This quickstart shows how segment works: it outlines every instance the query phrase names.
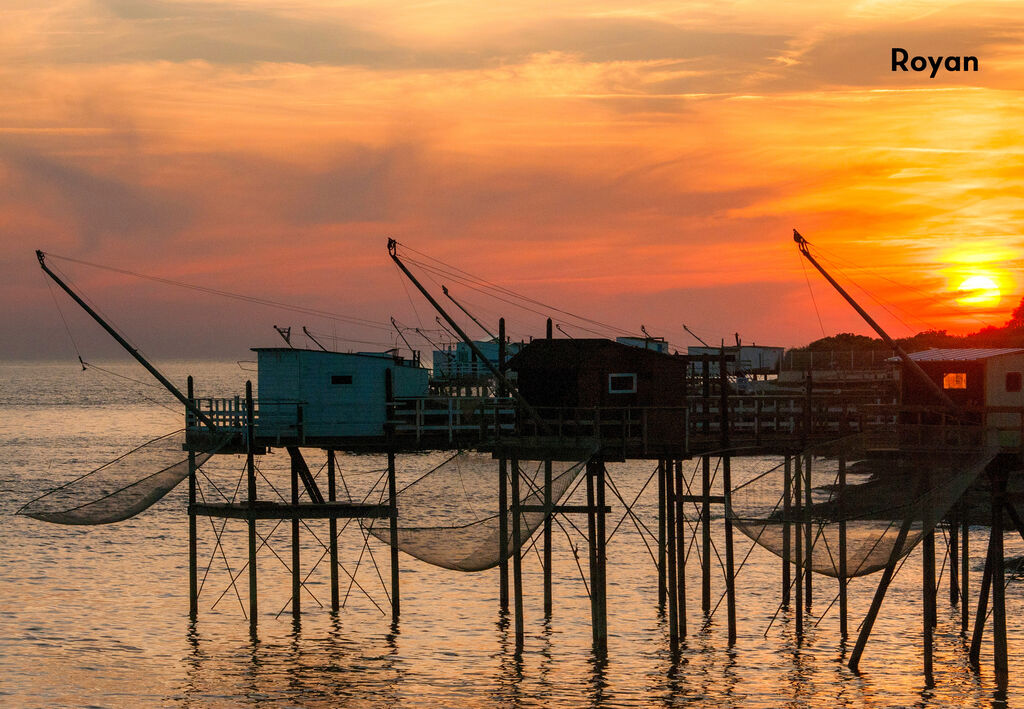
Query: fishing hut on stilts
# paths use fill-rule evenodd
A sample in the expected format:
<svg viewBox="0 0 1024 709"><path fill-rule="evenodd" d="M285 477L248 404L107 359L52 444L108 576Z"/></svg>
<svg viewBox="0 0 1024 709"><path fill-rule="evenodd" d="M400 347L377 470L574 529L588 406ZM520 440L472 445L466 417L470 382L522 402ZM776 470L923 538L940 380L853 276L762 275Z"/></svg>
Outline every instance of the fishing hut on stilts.
<svg viewBox="0 0 1024 709"><path fill-rule="evenodd" d="M905 354L814 258L807 240L793 232L800 251L894 351L889 386L844 391L816 384L809 372L798 389L742 378L742 345L672 355L658 338L555 338L551 319L543 336L526 343L509 343L503 318L490 341L474 341L405 264L393 239L387 244L391 260L437 312L439 324L457 339L457 346L434 354L435 374L394 352L345 353L287 347L257 348L258 396L249 382L244 395L220 400L197 396L191 379L181 393L39 259L44 271L177 398L187 411L185 431L143 447L163 466L158 474L89 500L98 478L127 474L128 465L109 467L26 505L24 515L77 525L116 521L143 510L182 480L189 480L189 613L196 618L201 585L197 553L198 519L243 520L248 534L248 618L254 633L259 619L258 562L270 536L261 524L290 524L291 613L300 617L304 582L301 537L310 520L327 520L332 612L340 608L338 522L351 520L389 549L391 619L400 620L400 551L437 566L466 572L498 568L498 611L513 622L516 650L525 649L524 549L541 545L544 617L553 616L552 533L563 517L585 515L586 570L594 651L604 657L609 647L609 513L631 521L650 550L672 661L679 661L693 628L708 629L723 602L729 645L737 643L738 578L755 545L780 557L778 612L792 617L795 637L802 640L814 607L837 608L841 640L850 637L848 580L878 573L877 588L847 661L857 671L892 579L914 547L922 548L922 626L924 674L931 682L937 597L935 531L947 530L951 603L960 605L963 632L971 631L970 660L977 666L990 607L996 677L1006 682L1007 656L1002 532L1007 523L1024 533L1007 480L1019 468L1024 411L1021 389L1024 350ZM637 459L654 465L648 484L657 486L657 530L636 515L636 501L622 498L608 465ZM991 530L971 628L969 527L978 520L964 496L986 477ZM376 498L342 495L336 454L371 453L387 459ZM224 453L245 456L244 496L212 502L201 493L202 465ZM456 475L490 502L491 515L469 519L453 502L443 522L436 521ZM256 458L277 447L288 451L290 496L279 494L257 467ZM449 450L450 457L408 485L398 485L403 453ZM733 460L752 457L779 461L761 474L733 481ZM700 589L686 587L692 548L699 562ZM309 463L311 451L325 462L327 493ZM489 335L490 331L444 288L444 295ZM715 558L720 558L723 592L714 598ZM740 559L736 544L745 536L750 546ZM584 504L566 502L578 488Z"/></svg>

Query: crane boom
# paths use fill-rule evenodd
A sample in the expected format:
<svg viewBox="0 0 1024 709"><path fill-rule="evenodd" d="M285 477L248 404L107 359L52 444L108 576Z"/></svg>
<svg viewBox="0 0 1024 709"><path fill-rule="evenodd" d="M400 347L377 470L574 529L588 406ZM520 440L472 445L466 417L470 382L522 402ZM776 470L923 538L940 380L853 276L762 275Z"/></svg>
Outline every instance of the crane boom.
<svg viewBox="0 0 1024 709"><path fill-rule="evenodd" d="M959 408L950 398L935 382L882 328L834 279L817 261L809 252L808 243L805 238L794 228L792 237L798 245L801 255L811 263L882 339L887 345L893 349L902 361L929 389L945 406L954 411L959 412Z"/></svg>

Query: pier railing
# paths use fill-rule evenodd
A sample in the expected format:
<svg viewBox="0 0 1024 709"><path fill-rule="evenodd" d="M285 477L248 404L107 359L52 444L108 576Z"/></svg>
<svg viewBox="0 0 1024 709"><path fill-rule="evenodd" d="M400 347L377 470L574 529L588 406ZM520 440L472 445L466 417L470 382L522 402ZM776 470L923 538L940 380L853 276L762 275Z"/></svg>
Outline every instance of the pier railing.
<svg viewBox="0 0 1024 709"><path fill-rule="evenodd" d="M389 405L366 408L366 426L358 436L345 432L354 422L339 422L336 432L316 437L335 439L384 437L387 423L403 446L463 446L513 439L528 445L577 449L596 445L631 457L668 450L688 455L717 448L725 438L731 447L797 447L856 433L888 434L896 444L904 447L948 445L995 445L1007 450L1019 450L1024 439L1024 407L982 407L966 410L966 420L935 408L900 406L868 394L842 395L824 392L810 395L729 395L724 414L718 397L689 397L684 405L668 407L537 407L538 420L524 415L511 398L434 396L397 399ZM264 402L262 418L259 400L254 402L254 421L257 438L269 436L305 443L307 430L304 421L305 402ZM246 428L245 400L241 397L195 399L197 406L220 429L241 434ZM186 414L187 428L199 431L205 427L191 412ZM324 431L324 422L318 422L318 431Z"/></svg>

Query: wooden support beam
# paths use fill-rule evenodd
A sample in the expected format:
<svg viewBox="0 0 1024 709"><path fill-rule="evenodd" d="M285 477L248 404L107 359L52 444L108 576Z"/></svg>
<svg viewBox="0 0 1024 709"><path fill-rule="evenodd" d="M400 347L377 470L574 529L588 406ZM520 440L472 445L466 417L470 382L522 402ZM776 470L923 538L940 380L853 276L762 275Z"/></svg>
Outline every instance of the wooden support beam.
<svg viewBox="0 0 1024 709"><path fill-rule="evenodd" d="M901 556L903 547L910 529L914 521L911 515L902 522L888 560L881 577L867 614L862 624L861 629L848 663L849 668L854 672L859 672L859 663L888 588L894 575L896 566Z"/></svg>
<svg viewBox="0 0 1024 709"><path fill-rule="evenodd" d="M949 601L951 605L955 605L959 598L959 564L958 560L959 554L958 526L957 517L957 509L955 505L947 518L948 534L949 589Z"/></svg>
<svg viewBox="0 0 1024 709"><path fill-rule="evenodd" d="M508 561L509 547L508 508L508 473L507 460L503 452L499 460L498 500L499 512L499 544L500 548L499 565L499 613L508 613L509 607L509 565ZM505 320L499 318L498 368L499 372L504 372L506 361L505 328ZM498 397L508 396L504 378L498 378ZM495 437L500 438L500 427L496 411L495 428Z"/></svg>
<svg viewBox="0 0 1024 709"><path fill-rule="evenodd" d="M677 570L676 535L672 532L675 528L675 507L674 477L671 473L671 461L665 460L661 462L664 471L665 491L666 547L667 567L667 595L670 648L673 658L677 656L679 649L678 616Z"/></svg>
<svg viewBox="0 0 1024 709"><path fill-rule="evenodd" d="M595 652L602 658L607 655L607 545L605 491L605 462L599 458L595 463L596 506L594 512L596 518L597 548L596 554L598 575L597 580L597 614L594 635Z"/></svg>
<svg viewBox="0 0 1024 709"><path fill-rule="evenodd" d="M300 562L300 520L296 514L291 520L291 544L292 548L291 561L291 570L292 592L291 602L293 618L297 620L301 614L301 588L302 584ZM299 464L295 455L291 455L290 475L291 501L292 506L297 508L299 504ZM298 452L297 448L288 450L291 452Z"/></svg>
<svg viewBox="0 0 1024 709"><path fill-rule="evenodd" d="M676 543L677 561L676 566L677 576L678 610L677 614L679 625L679 638L685 638L687 633L686 582L685 576L686 566L685 524L684 505L681 492L684 487L683 480L682 460L675 460L673 464L675 475L674 488L676 492Z"/></svg>
<svg viewBox="0 0 1024 709"><path fill-rule="evenodd" d="M922 602L923 610L922 614L923 632L923 668L926 682L930 687L933 683L933 660L934 640L933 635L936 619L935 553L934 531L926 534L922 540Z"/></svg>
<svg viewBox="0 0 1024 709"><path fill-rule="evenodd" d="M330 564L331 608L333 613L338 613L340 607L339 586L339 570L337 518L329 518L329 548ZM332 503L337 501L336 467L335 453L334 449L327 449L328 501Z"/></svg>
<svg viewBox="0 0 1024 709"><path fill-rule="evenodd" d="M848 605L847 550L847 532L845 516L846 476L846 461L844 452L840 452L838 459L838 479L837 512L839 519L838 566L840 634L842 640L846 641L848 637Z"/></svg>
<svg viewBox="0 0 1024 709"><path fill-rule="evenodd" d="M551 460L545 460L544 465L544 506L547 513L544 519L543 538L544 555L543 560L543 573L544 613L545 618L551 618L553 606L552 597L552 516L555 512L552 497L553 472Z"/></svg>
<svg viewBox="0 0 1024 709"><path fill-rule="evenodd" d="M197 561L197 518L193 508L197 500L197 472L195 451L190 449L188 455L188 468L189 474L188 497L189 510L188 515L189 586L189 617L194 623L198 614L198 584ZM194 386L193 377L189 375L187 381L187 398L194 404Z"/></svg>
<svg viewBox="0 0 1024 709"><path fill-rule="evenodd" d="M701 604L702 612L706 615L710 614L711 608L711 539L710 516L710 504L712 500L711 489L710 456L701 456L701 508L700 515L702 560L701 571ZM723 505L725 501L724 494L721 498Z"/></svg>
<svg viewBox="0 0 1024 709"><path fill-rule="evenodd" d="M522 526L520 504L520 471L518 458L514 457L511 460L511 495L513 562L515 641L517 652L523 649L525 641L522 566Z"/></svg>
<svg viewBox="0 0 1024 709"><path fill-rule="evenodd" d="M961 625L961 633L966 634L969 628L969 587L970 565L969 542L969 521L964 497L961 497L959 505L960 511L961 539L960 560L961 564L960 581Z"/></svg>
<svg viewBox="0 0 1024 709"><path fill-rule="evenodd" d="M783 500L783 527L782 550L782 597L781 604L783 609L789 609L791 595L791 565L790 556L792 551L791 544L791 529L790 525L792 500L792 457L786 453L784 461Z"/></svg>
<svg viewBox="0 0 1024 709"><path fill-rule="evenodd" d="M256 519L251 513L257 502L257 492L254 453L254 406L251 381L246 381L246 436L247 458L247 501L250 513L247 519L248 543L249 614L250 633L255 635L258 615L257 572Z"/></svg>
<svg viewBox="0 0 1024 709"><path fill-rule="evenodd" d="M657 561L658 579L658 607L663 610L665 606L667 593L666 572L666 522L665 469L664 460L659 459L657 469L658 519L658 557Z"/></svg>
<svg viewBox="0 0 1024 709"><path fill-rule="evenodd" d="M801 521L803 517L802 506L802 461L799 455L795 459L792 482L793 502L791 510L795 524L794 532L795 604L795 632L798 640L802 639L804 626L803 603L803 576L804 572L803 551L803 538Z"/></svg>
<svg viewBox="0 0 1024 709"><path fill-rule="evenodd" d="M983 572L977 600L975 620L969 652L969 662L975 670L980 669L980 652L986 618L988 613L988 604L991 587L994 564L993 554L994 550L994 537L991 533Z"/></svg>
<svg viewBox="0 0 1024 709"><path fill-rule="evenodd" d="M399 548L398 543L398 511L396 457L394 442L394 406L394 384L392 368L387 368L385 372L385 396L386 400L385 419L385 434L388 447L387 458L389 527L390 535L390 565L391 587L392 626L398 625L401 607L400 598Z"/></svg>
<svg viewBox="0 0 1024 709"><path fill-rule="evenodd" d="M1002 469L997 469L993 481L992 515L993 555L992 591L993 651L994 672L998 687L1005 689L1008 683L1008 655L1006 621L1005 588L1005 575L1003 515L1007 482L1007 472Z"/></svg>
<svg viewBox="0 0 1024 709"><path fill-rule="evenodd" d="M813 509L812 496L812 468L813 454L807 453L805 457L805 472L806 476L803 487L805 498L805 503L803 508L804 524L806 571L804 575L806 596L805 603L805 610L810 616L813 599L812 587L814 538L812 514Z"/></svg>

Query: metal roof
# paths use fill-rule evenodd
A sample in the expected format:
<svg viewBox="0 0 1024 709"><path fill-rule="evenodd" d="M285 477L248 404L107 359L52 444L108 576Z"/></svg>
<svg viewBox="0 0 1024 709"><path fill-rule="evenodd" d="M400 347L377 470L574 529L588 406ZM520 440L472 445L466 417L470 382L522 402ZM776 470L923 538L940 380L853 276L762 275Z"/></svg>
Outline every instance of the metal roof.
<svg viewBox="0 0 1024 709"><path fill-rule="evenodd" d="M1024 354L1024 348L952 348L948 349L931 349L917 352L909 353L909 357L916 362L941 361L976 361L1004 355L1017 354Z"/></svg>

